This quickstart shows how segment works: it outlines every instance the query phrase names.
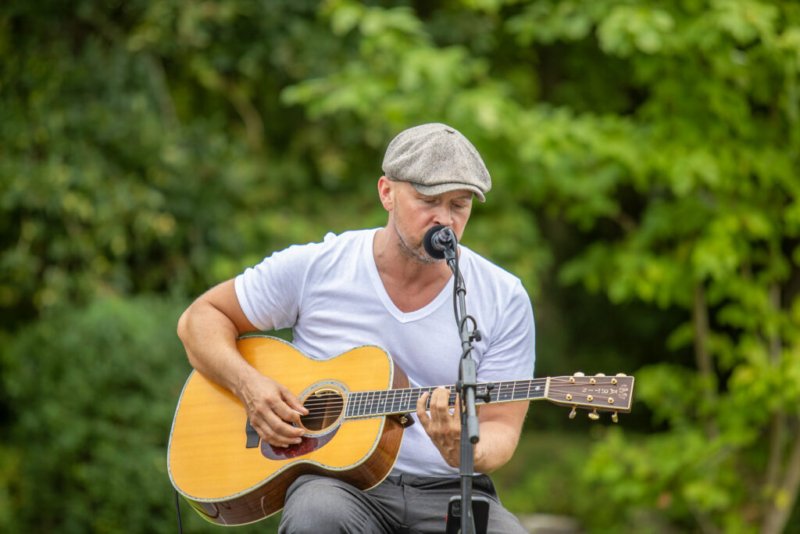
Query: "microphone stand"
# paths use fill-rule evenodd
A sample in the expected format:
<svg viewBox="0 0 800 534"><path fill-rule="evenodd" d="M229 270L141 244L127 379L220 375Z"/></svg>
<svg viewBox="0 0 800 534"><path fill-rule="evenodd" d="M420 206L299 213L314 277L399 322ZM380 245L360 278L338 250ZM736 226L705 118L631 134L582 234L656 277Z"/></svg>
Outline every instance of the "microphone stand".
<svg viewBox="0 0 800 534"><path fill-rule="evenodd" d="M461 406L460 474L461 484L461 534L475 534L475 526L472 502L472 486L474 474L474 444L479 441L479 427L475 400L477 384L476 362L472 356L472 341L481 339L477 328L470 332L469 323L475 324L474 319L466 314L466 305L465 301L466 289L458 267L457 244L453 234L453 246L445 247L444 252L446 262L454 274L454 310L461 340L462 352L459 369L459 379L456 385L456 390L460 394Z"/></svg>

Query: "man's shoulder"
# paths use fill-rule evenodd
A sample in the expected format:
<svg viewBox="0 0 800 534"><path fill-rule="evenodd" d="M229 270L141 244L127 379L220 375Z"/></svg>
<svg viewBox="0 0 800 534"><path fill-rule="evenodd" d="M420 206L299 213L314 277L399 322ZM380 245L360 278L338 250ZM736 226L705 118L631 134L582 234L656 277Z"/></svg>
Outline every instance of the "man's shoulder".
<svg viewBox="0 0 800 534"><path fill-rule="evenodd" d="M365 239L370 239L377 229L361 229L357 230L350 230L339 233L331 232L326 233L321 240L294 244L289 246L285 250L293 250L298 251L307 250L313 253L322 253L328 251L333 251L362 243Z"/></svg>
<svg viewBox="0 0 800 534"><path fill-rule="evenodd" d="M343 267L362 255L369 247L376 229L360 229L358 230L351 230L339 233L329 232L319 241L295 245L286 250L295 250L295 255L303 261L322 269L328 269L338 266Z"/></svg>
<svg viewBox="0 0 800 534"><path fill-rule="evenodd" d="M329 232L324 236L321 242L310 244L317 249L317 254L321 256L338 256L342 254L353 254L361 250L365 247L367 242L371 243L376 229L359 229L355 230L350 230L339 233Z"/></svg>
<svg viewBox="0 0 800 534"><path fill-rule="evenodd" d="M349 230L339 233L329 232L325 235L322 243L331 246L341 246L355 243L359 243L366 239L371 239L374 234L377 230L377 228L371 228L367 229L361 229Z"/></svg>

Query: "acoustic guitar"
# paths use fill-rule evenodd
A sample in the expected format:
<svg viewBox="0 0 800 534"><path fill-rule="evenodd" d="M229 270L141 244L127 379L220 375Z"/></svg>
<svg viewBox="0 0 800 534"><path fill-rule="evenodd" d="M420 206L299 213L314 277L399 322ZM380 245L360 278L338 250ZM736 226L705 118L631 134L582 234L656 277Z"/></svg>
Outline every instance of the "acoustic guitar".
<svg viewBox="0 0 800 534"><path fill-rule="evenodd" d="M259 335L239 338L238 347L245 359L259 371L281 383L297 395L309 413L300 419L305 432L302 443L285 448L273 447L261 440L250 424L243 404L232 393L195 371L191 373L182 391L173 421L168 448L168 471L173 486L203 518L216 524L239 525L260 520L281 511L288 486L302 474L313 473L336 477L363 489L374 487L389 474L398 453L405 425L410 424L419 397L434 387L410 388L406 377L386 352L376 346L361 346L328 360L312 360L288 343L273 337ZM584 376L579 373L574 376L539 378L478 385L476 396L479 404L543 399L560 405L573 406L572 417L577 407L589 409L591 419L599 418L598 411L622 412L630 412L634 382L631 376ZM455 386L450 386L452 406L457 394Z"/></svg>

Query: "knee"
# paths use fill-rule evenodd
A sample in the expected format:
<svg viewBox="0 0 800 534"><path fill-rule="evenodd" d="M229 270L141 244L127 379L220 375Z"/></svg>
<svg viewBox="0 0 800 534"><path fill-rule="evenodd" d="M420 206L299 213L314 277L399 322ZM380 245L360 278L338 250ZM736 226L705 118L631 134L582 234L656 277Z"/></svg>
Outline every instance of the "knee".
<svg viewBox="0 0 800 534"><path fill-rule="evenodd" d="M358 526L353 524L357 516L354 512L356 496L352 493L357 490L337 480L324 477L304 476L295 481L288 490L280 526L280 532L285 533L358 532Z"/></svg>

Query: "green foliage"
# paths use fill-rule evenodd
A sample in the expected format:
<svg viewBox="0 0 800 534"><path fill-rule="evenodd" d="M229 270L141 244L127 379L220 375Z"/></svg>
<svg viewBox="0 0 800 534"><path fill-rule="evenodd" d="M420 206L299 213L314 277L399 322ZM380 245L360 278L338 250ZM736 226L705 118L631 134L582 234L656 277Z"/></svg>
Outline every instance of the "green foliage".
<svg viewBox="0 0 800 534"><path fill-rule="evenodd" d="M173 327L181 306L147 297L126 301L115 299L99 301L85 309L75 309L53 314L20 332L12 344L3 351L3 387L16 409L12 415L16 420L10 438L17 447L17 476L12 478L11 493L19 508L11 519L11 525L25 531L31 527L68 532L144 531L172 513L164 450L174 403L189 369L182 359Z"/></svg>
<svg viewBox="0 0 800 534"><path fill-rule="evenodd" d="M591 443L582 439L574 439L580 435L576 433L553 433L534 437L530 435L523 438L511 462L492 476L504 505L513 512L523 514L536 511L564 515L574 515L581 503L575 501L574 496L581 493L577 467L581 465L590 449Z"/></svg>
<svg viewBox="0 0 800 534"><path fill-rule="evenodd" d="M797 375L798 340L792 317L797 304L796 283L799 266L793 256L798 235L792 212L796 204L800 147L796 109L797 47L787 47L800 21L797 6L778 2L709 2L709 10L674 4L657 7L610 2L606 14L587 12L603 52L629 61L633 84L644 96L625 121L621 142L636 150L637 162L589 146L586 159L608 160L621 169L599 175L611 179L606 187L592 190L596 205L609 205L609 210L572 210L584 197L560 185L554 189L564 196L562 214L582 228L596 232L610 221L617 230L565 264L560 279L603 293L613 302L643 301L666 308L684 307L688 322L671 337L672 348L691 344L699 368L693 371L682 366L660 364L640 370L638 396L670 431L644 439L610 466L610 451L622 449L627 442L620 436L598 447L589 478L615 490L610 495L632 515L643 509L660 512L685 523L691 517L703 530L750 531L768 527L771 510L787 510L776 498L780 491L796 494L798 484L763 474L779 465L789 470L789 456L796 453L798 395L786 377ZM516 19L515 28L528 38L545 42L583 38L581 32L570 32L570 12L536 7ZM534 21L546 13L551 31L563 20L563 34L536 35ZM578 168L573 184L590 176ZM766 433L771 426L789 435Z"/></svg>
<svg viewBox="0 0 800 534"><path fill-rule="evenodd" d="M308 149L324 140L298 139L294 147L285 140L265 147L264 137L285 138L286 124L295 122L294 113L284 110L281 121L265 121L288 78L272 76L290 65L303 73L296 61L314 63L320 58L297 48L313 31L314 22L303 19L308 10L288 1L282 9L294 13L295 24L283 27L273 5L263 5L256 14L252 2L229 2L217 9L210 3L182 10L183 2L127 4L122 12L110 5L85 2L79 8L57 3L38 6L48 17L33 16L22 1L6 3L0 16L0 42L6 42L0 73L3 104L0 108L0 230L2 234L0 306L9 321L21 318L8 310L25 310L25 319L62 302L84 302L98 294L161 291L195 294L211 284L238 271L241 254L300 239L320 238L320 228L286 227L287 217L318 217L319 196L306 197L307 189L336 190L338 177L314 169L337 165L337 172L347 172L330 148ZM247 45L238 29L252 36L271 36L274 41ZM311 164L305 156L315 151ZM272 211L257 215L267 205Z"/></svg>
<svg viewBox="0 0 800 534"><path fill-rule="evenodd" d="M51 314L22 332L2 351L2 386L16 410L11 415L16 421L8 438L14 449L0 449L0 480L4 480L5 493L0 493L0 524L6 531L113 532L173 532L176 523L174 498L166 468L166 446L175 405L190 370L173 329L185 304L146 296L125 300L114 298L95 301L90 306ZM189 532L213 530L184 504L182 515Z"/></svg>

